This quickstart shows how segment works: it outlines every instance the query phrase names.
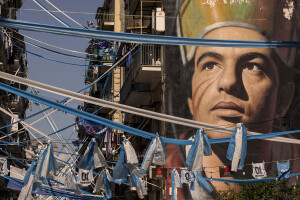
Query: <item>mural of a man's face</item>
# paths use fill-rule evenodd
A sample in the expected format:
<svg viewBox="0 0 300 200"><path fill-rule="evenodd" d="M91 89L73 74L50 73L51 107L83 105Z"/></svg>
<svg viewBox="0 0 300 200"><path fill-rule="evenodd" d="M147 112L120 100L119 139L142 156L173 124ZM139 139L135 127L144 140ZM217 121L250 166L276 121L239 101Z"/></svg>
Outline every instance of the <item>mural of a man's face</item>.
<svg viewBox="0 0 300 200"><path fill-rule="evenodd" d="M192 79L192 98L188 100L191 113L193 114L195 120L212 124L223 126L233 126L238 122L244 122L251 131L266 132L271 131L272 121L275 117L276 113L277 96L279 87L279 77L276 65L271 58L271 49L265 48L244 48L222 47L197 47L195 54L195 64L194 73ZM238 27L223 27L214 30L206 34L204 38L214 39L237 40L249 40L266 41L266 38L259 33L250 29ZM223 137L219 136L215 135L209 137Z"/></svg>

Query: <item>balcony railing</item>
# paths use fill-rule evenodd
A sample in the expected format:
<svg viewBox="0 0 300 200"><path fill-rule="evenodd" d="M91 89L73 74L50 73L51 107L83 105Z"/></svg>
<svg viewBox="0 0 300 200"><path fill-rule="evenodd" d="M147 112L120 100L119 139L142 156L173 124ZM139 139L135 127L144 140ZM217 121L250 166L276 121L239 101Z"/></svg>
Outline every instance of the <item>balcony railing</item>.
<svg viewBox="0 0 300 200"><path fill-rule="evenodd" d="M132 65L133 71L133 77L136 77L137 73L139 72L141 67L148 67L146 66L152 67L154 66L161 67L161 46L159 45L141 45L141 47L142 49L138 52L134 58Z"/></svg>
<svg viewBox="0 0 300 200"><path fill-rule="evenodd" d="M104 30L104 26L107 24L105 23L113 25L114 19L114 13L112 12L103 12L99 14L98 23L97 29Z"/></svg>

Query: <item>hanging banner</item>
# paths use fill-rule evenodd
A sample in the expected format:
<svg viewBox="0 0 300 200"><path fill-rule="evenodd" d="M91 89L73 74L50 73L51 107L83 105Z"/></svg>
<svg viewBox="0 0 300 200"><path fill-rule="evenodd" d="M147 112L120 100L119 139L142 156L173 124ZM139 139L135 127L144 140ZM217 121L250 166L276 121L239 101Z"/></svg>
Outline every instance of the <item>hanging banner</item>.
<svg viewBox="0 0 300 200"><path fill-rule="evenodd" d="M253 171L252 176L257 179L259 179L267 177L267 174L265 170L264 163L253 163L252 165Z"/></svg>
<svg viewBox="0 0 300 200"><path fill-rule="evenodd" d="M90 170L79 169L79 179L81 186L85 187L90 185L93 179L93 172L94 171Z"/></svg>
<svg viewBox="0 0 300 200"><path fill-rule="evenodd" d="M106 132L108 129L108 127L104 125L92 122L92 121L87 120L83 119L82 122L82 124L86 130L88 134L89 134L95 137L102 139L105 137Z"/></svg>
<svg viewBox="0 0 300 200"><path fill-rule="evenodd" d="M8 175L7 160L7 158L5 157L0 157L0 176L7 175Z"/></svg>

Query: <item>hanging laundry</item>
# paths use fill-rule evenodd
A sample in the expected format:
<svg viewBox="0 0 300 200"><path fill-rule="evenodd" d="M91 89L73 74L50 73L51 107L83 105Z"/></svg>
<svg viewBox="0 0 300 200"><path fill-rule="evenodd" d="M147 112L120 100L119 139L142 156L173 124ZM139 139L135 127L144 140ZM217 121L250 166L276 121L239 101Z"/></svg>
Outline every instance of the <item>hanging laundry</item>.
<svg viewBox="0 0 300 200"><path fill-rule="evenodd" d="M119 181L126 182L127 180L128 169L127 168L125 165L125 155L124 144L122 143L119 155L118 160L115 166L114 168L113 166L113 179Z"/></svg>
<svg viewBox="0 0 300 200"><path fill-rule="evenodd" d="M141 166L140 173L144 174L148 171L149 167L150 164L152 163L156 165L164 165L165 163L165 157L167 156L166 149L165 145L158 134L159 133L157 133L155 138L153 138L147 150L143 161Z"/></svg>
<svg viewBox="0 0 300 200"><path fill-rule="evenodd" d="M104 141L106 145L106 158L110 157L112 154L112 135L113 137L111 129L108 129L106 132L106 134L104 140Z"/></svg>
<svg viewBox="0 0 300 200"><path fill-rule="evenodd" d="M182 185L180 177L176 169L177 168L174 168L171 174L172 178L172 189L171 200L177 200L177 188L182 188Z"/></svg>
<svg viewBox="0 0 300 200"><path fill-rule="evenodd" d="M69 190L74 191L75 194L79 194L83 193L81 191L81 189L79 185L75 179L75 174L71 171L69 171L66 176L64 184L65 188L65 189Z"/></svg>
<svg viewBox="0 0 300 200"><path fill-rule="evenodd" d="M205 191L209 193L213 192L213 189L209 183L201 176L200 172L196 171L198 172L194 172L194 174L196 174L195 176L200 187L202 187Z"/></svg>
<svg viewBox="0 0 300 200"><path fill-rule="evenodd" d="M288 162L284 162L282 163L277 163L278 177L278 181L280 181L285 178L286 179L288 179L290 176L290 163Z"/></svg>
<svg viewBox="0 0 300 200"><path fill-rule="evenodd" d="M232 160L231 169L231 171L237 171L237 169L242 169L244 165L245 155L246 157L247 145L247 133L246 128L243 123L238 123L230 140L230 141L227 152L227 159Z"/></svg>
<svg viewBox="0 0 300 200"><path fill-rule="evenodd" d="M91 170L79 169L79 182L82 187L86 187L90 185L93 179L93 170Z"/></svg>
<svg viewBox="0 0 300 200"><path fill-rule="evenodd" d="M94 189L93 193L100 194L101 189L104 183L105 195L106 193L106 198L111 198L112 194L111 193L109 182L113 181L112 180L111 176L108 170L106 169L105 169L101 171L99 175L95 186Z"/></svg>
<svg viewBox="0 0 300 200"><path fill-rule="evenodd" d="M264 163L252 163L253 172L252 175L254 178L259 179L267 177L267 172L266 174Z"/></svg>
<svg viewBox="0 0 300 200"><path fill-rule="evenodd" d="M59 171L60 169L58 166L54 156L54 152L52 143L49 141L46 148L45 149L40 155L38 161L35 174L36 173L41 179L46 179L50 171Z"/></svg>
<svg viewBox="0 0 300 200"><path fill-rule="evenodd" d="M98 146L98 144L95 139L94 137L89 144L88 148L86 149L85 153L82 158L78 163L77 166L77 168L89 170L95 169L101 167L108 167L108 166L104 157Z"/></svg>
<svg viewBox="0 0 300 200"><path fill-rule="evenodd" d="M135 173L131 172L130 175L130 185L131 183L132 187L136 187L137 193L139 198L142 199L143 199L146 194L147 196L147 191L145 187L144 183L141 177L138 177Z"/></svg>
<svg viewBox="0 0 300 200"><path fill-rule="evenodd" d="M95 45L99 47L100 49L104 49L107 48L107 47L109 43L108 41L99 42L101 41L94 43L93 42L93 47Z"/></svg>
<svg viewBox="0 0 300 200"><path fill-rule="evenodd" d="M208 156L212 155L212 152L211 147L206 134L203 129L199 129L196 133L192 146L189 151L188 156L186 162L187 165L191 166L193 171L202 171L203 169L203 155Z"/></svg>
<svg viewBox="0 0 300 200"><path fill-rule="evenodd" d="M8 175L7 159L6 157L0 157L0 176L7 175Z"/></svg>
<svg viewBox="0 0 300 200"><path fill-rule="evenodd" d="M95 137L100 139L104 139L106 132L108 128L107 126L100 124L95 123L91 121L83 119L82 122L83 125L87 131L87 133Z"/></svg>
<svg viewBox="0 0 300 200"><path fill-rule="evenodd" d="M132 56L131 51L126 58L126 66L128 69L131 65L132 61Z"/></svg>

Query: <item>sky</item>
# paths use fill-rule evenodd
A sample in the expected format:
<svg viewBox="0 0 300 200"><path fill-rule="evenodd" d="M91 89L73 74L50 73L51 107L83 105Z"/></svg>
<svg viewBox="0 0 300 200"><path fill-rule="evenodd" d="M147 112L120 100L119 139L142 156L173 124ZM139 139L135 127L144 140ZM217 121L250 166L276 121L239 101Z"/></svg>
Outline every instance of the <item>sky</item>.
<svg viewBox="0 0 300 200"><path fill-rule="evenodd" d="M27 53L28 59L28 79L41 82L47 84L76 92L85 87L84 80L86 66L75 66L53 62ZM50 2L63 11L76 12L74 13L66 13L72 18L84 26L86 26L88 20L89 20L96 24L95 15L97 8L103 4L103 0L51 0ZM75 51L84 52L88 45L89 39L36 32L20 30L21 33L25 35L49 44ZM45 12L32 0L24 0L22 8L17 12L17 19L25 21L52 25L63 26L62 24ZM27 50L41 55L50 58L61 61L79 64L89 64L81 59L76 59L42 50L26 44L26 48ZM61 129L73 123L76 116L58 111L53 114L52 117L58 129ZM43 120L33 126L45 133L49 134L53 132L47 120ZM81 28L77 24L61 14L57 12L52 12L64 22L72 27ZM54 100L61 100L65 98L54 94L39 90L39 94L44 97ZM76 139L77 135L76 132L72 134L74 128L69 128L61 133L66 140L71 136L71 140ZM40 107L33 103L32 104L32 112L28 109L25 116L29 116L41 110ZM44 45L26 38L25 41L65 53L71 53L66 51L61 50ZM53 7L44 0L35 0L51 11L56 11ZM79 101L71 101L68 105L72 107L77 108ZM26 120L28 124L42 117L40 114L39 116ZM78 56L85 56L82 54L72 54ZM31 91L29 87L27 91ZM69 143L72 141L66 141Z"/></svg>

